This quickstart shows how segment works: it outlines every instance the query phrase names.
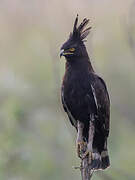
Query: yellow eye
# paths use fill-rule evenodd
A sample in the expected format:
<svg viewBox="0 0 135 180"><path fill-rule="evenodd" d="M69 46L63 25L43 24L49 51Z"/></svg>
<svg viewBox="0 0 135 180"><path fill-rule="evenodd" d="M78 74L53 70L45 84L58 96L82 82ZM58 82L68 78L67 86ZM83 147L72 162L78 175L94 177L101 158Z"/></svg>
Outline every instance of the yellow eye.
<svg viewBox="0 0 135 180"><path fill-rule="evenodd" d="M75 48L70 48L69 51L73 51L71 52L75 51Z"/></svg>

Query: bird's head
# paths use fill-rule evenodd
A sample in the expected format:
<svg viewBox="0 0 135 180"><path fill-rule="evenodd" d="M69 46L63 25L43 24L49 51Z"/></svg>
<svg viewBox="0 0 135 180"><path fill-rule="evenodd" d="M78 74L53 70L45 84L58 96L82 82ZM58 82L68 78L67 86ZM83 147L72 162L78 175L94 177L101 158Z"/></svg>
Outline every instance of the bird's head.
<svg viewBox="0 0 135 180"><path fill-rule="evenodd" d="M77 17L76 17L73 29L73 30L72 34L71 32L69 38L62 46L60 52L60 57L63 56L65 56L66 59L73 59L73 57L82 57L87 56L87 53L86 48L84 44L85 39L89 33L91 28L92 27L89 27L85 29L86 25L89 23L89 19L86 19L86 17L78 27L77 28L78 18L78 14Z"/></svg>

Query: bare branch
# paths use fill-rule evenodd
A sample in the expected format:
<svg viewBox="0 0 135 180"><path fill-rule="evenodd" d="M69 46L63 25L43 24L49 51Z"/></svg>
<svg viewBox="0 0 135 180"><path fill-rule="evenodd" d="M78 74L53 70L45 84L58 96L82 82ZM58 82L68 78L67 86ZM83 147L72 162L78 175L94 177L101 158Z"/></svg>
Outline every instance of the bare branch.
<svg viewBox="0 0 135 180"><path fill-rule="evenodd" d="M91 162L89 161L91 161L88 155L83 159L81 161L81 169L80 167L81 172L82 180L91 180L93 172L93 170L91 170L90 166ZM82 152L83 151L82 153L84 154L85 153L87 148L87 143L83 148Z"/></svg>

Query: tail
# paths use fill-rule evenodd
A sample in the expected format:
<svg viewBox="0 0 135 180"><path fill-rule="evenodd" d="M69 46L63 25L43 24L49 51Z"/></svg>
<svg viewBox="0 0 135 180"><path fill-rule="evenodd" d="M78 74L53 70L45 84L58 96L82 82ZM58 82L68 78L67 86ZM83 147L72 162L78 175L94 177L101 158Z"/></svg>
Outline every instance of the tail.
<svg viewBox="0 0 135 180"><path fill-rule="evenodd" d="M110 166L109 156L108 155L108 151L107 150L103 150L101 153L97 152L92 153L93 161L92 159L91 165L91 169L96 170L104 170Z"/></svg>
<svg viewBox="0 0 135 180"><path fill-rule="evenodd" d="M101 169L103 169L103 170L109 167L110 166L110 162L108 152L109 151L105 150L101 152Z"/></svg>

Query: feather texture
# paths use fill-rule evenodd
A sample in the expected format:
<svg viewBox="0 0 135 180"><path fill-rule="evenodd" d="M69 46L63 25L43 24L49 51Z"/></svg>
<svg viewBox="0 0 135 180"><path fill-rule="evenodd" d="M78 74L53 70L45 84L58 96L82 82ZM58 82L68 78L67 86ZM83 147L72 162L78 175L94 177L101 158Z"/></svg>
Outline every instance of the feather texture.
<svg viewBox="0 0 135 180"><path fill-rule="evenodd" d="M79 41L83 41L87 36L89 34L90 30L92 27L89 27L85 29L85 28L88 24L89 23L89 19L85 18L83 20L81 24L77 27L78 21L78 13L77 16L75 20L73 29L73 33L70 34L70 38L71 38L75 39Z"/></svg>

